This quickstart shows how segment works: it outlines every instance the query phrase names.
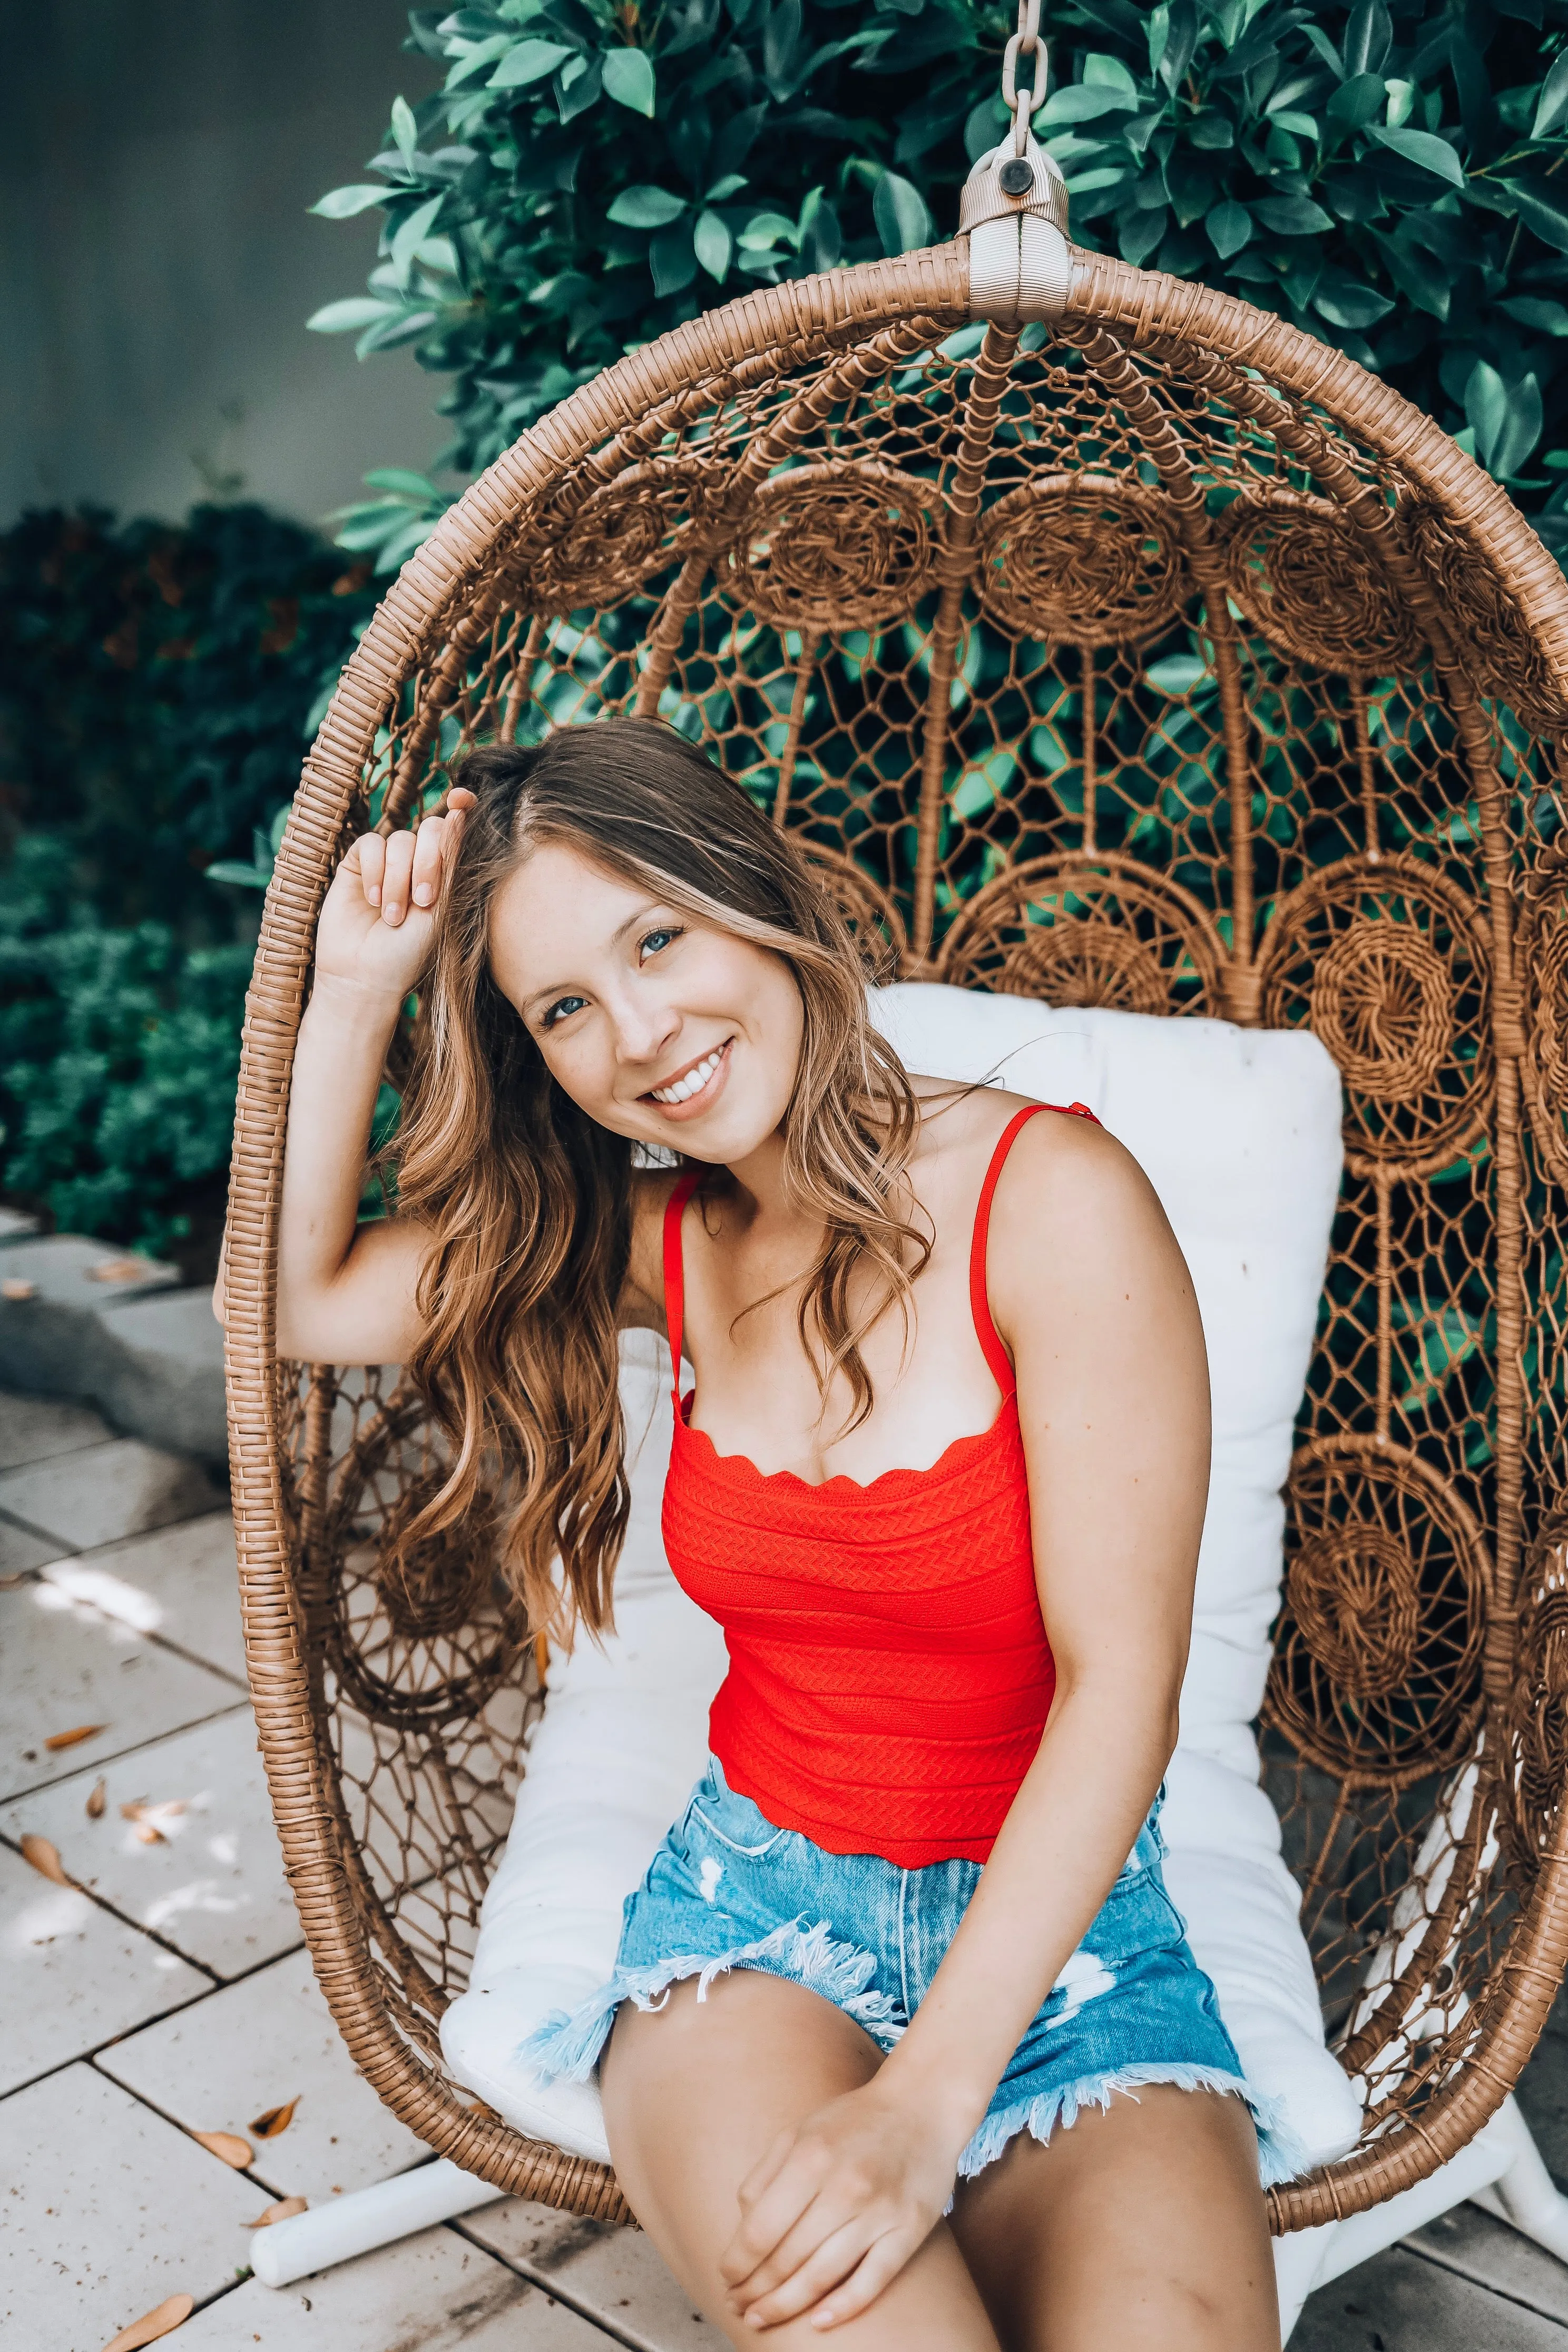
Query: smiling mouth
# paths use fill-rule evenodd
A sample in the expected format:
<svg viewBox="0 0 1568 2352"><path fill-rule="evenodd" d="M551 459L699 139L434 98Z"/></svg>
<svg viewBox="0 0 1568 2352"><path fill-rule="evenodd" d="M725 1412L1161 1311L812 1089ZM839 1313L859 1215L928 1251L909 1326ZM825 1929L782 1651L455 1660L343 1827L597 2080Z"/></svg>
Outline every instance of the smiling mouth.
<svg viewBox="0 0 1568 2352"><path fill-rule="evenodd" d="M668 1108L679 1108L692 1102L710 1087L721 1069L733 1042L731 1037L690 1066L664 1086L648 1091L646 1098Z"/></svg>

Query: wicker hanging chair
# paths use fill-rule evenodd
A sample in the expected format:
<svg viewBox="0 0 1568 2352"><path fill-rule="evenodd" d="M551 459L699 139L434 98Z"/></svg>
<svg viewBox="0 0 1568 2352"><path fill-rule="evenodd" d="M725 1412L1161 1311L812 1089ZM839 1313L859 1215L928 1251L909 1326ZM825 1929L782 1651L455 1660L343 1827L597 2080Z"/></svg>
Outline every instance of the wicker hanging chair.
<svg viewBox="0 0 1568 2352"><path fill-rule="evenodd" d="M398 1534L439 1467L418 1401L392 1371L276 1361L272 1281L285 1107L317 909L353 833L416 820L457 753L611 711L664 712L761 798L849 910L873 969L1046 1000L1316 1030L1342 1072L1347 1172L1289 1496L1288 1572L1261 1738L1331 2032L1365 2105L1357 2148L1270 2197L1279 2231L1342 2218L1414 2183L1464 2145L1504 2098L1538 2036L1568 1953L1568 1565L1560 1334L1568 1324L1568 886L1557 746L1568 738L1568 587L1510 501L1436 425L1347 359L1235 299L1068 246L1059 182L1030 142L1030 186L1010 194L1005 151L976 168L958 238L926 252L762 289L628 356L568 399L489 468L403 571L348 666L308 761L267 901L246 1027L228 1233L228 1360L233 1473L250 1678L278 1826L317 1973L358 2067L429 2145L498 2186L589 2215L626 2216L611 2173L515 2134L442 2072L437 2021L464 1980L485 1885L545 1691L530 1631L497 1588L484 1528L410 1560Z"/></svg>

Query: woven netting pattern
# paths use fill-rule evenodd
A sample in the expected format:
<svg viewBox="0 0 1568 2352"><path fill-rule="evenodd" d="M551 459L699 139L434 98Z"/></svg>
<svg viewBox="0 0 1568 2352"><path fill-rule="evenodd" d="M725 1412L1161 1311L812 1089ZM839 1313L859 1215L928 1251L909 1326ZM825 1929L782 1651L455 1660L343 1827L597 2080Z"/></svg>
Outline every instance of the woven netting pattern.
<svg viewBox="0 0 1568 2352"><path fill-rule="evenodd" d="M633 709L658 712L710 751L806 849L852 919L870 968L1073 1004L1313 1028L1343 1076L1345 1178L1289 1497L1287 1581L1262 1727L1267 1784L1284 1822L1331 2040L1364 2096L1366 2141L1411 2130L1459 2069L1483 2063L1509 1932L1554 1840L1568 1699L1568 1575L1561 1516L1565 1276L1557 1190L1568 1174L1568 911L1555 740L1568 709L1499 579L1447 513L1321 413L1212 353L1074 329L1068 339L916 320L858 339L826 336L687 386L573 465L518 516L411 656L345 830L418 819L465 749ZM530 1632L493 1575L487 1534L410 1559L398 1533L440 1466L417 1405L392 1372L283 1369L284 1423L320 1727L350 1867L388 2011L433 2066L440 2007L462 1986L484 1885L542 1696Z"/></svg>

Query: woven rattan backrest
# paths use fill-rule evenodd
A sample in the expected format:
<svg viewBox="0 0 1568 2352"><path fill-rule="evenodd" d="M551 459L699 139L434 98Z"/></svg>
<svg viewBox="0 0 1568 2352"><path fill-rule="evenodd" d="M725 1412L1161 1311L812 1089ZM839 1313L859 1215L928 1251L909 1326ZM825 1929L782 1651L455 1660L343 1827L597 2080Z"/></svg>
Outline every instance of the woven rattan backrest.
<svg viewBox="0 0 1568 2352"><path fill-rule="evenodd" d="M1290 1488L1287 1590L1265 1715L1265 1752L1330 2015L1367 2096L1370 2143L1459 2128L1462 2061L1524 2014L1497 1990L1522 1901L1537 1954L1560 1933L1538 1869L1557 1834L1567 1612L1556 1548L1564 1410L1558 1335L1568 1307L1557 1189L1568 1173L1558 731L1568 727L1568 599L1552 561L1468 458L1349 362L1227 299L1082 256L1055 331L969 322L957 247L758 295L665 339L579 394L494 467L405 572L350 669L315 750L273 887L253 996L230 1246L236 1470L258 1705L322 1980L394 2085L436 2059L439 2008L459 1985L540 1687L527 1629L493 1587L486 1530L389 1573L397 1529L437 1471L416 1400L378 1370L271 1370L269 1284L281 1105L315 906L351 832L432 806L462 751L625 710L659 713L711 751L805 846L853 918L873 969L1076 1003L1316 1029L1343 1076L1346 1176ZM1522 1591L1531 1675L1516 1677L1513 1602ZM464 2160L505 2166L475 2125Z"/></svg>

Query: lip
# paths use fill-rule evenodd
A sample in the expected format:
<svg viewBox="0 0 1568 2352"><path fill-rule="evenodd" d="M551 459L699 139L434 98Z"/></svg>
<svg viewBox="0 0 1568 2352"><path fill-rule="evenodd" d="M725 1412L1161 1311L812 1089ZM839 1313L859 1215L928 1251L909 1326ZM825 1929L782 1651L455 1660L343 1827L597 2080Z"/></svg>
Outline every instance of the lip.
<svg viewBox="0 0 1568 2352"><path fill-rule="evenodd" d="M651 1089L639 1098L666 1120L680 1124L700 1116L715 1103L726 1082L734 1040L732 1034L721 1047L719 1066L699 1093L679 1103L670 1104L656 1101ZM674 1083L700 1063L713 1049L710 1047L659 1083L664 1087Z"/></svg>

